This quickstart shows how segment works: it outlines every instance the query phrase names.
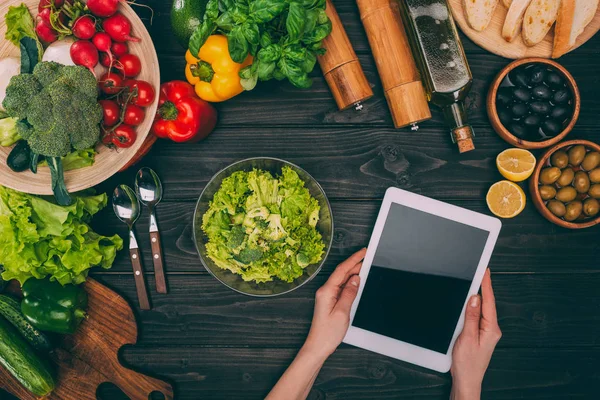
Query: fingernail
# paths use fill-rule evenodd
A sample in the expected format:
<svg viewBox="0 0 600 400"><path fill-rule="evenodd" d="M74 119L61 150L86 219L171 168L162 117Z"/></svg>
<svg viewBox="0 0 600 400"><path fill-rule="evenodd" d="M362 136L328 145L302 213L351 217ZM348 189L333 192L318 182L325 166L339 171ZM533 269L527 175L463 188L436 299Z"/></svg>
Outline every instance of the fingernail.
<svg viewBox="0 0 600 400"><path fill-rule="evenodd" d="M352 278L350 283L354 286L358 286L359 281L359 277L357 276L356 276Z"/></svg>
<svg viewBox="0 0 600 400"><path fill-rule="evenodd" d="M473 307L477 307L479 304L479 297L476 295L472 297L470 301L470 306Z"/></svg>

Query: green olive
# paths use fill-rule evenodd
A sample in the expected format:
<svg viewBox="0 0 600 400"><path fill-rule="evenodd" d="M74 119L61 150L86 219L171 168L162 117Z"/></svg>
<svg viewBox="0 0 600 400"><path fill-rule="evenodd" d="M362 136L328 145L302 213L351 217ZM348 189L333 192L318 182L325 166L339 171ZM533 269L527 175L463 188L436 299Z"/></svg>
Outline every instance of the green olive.
<svg viewBox="0 0 600 400"><path fill-rule="evenodd" d="M573 221L577 219L582 214L583 206L583 205L581 201L573 201L566 206L566 213L563 218L567 221Z"/></svg>
<svg viewBox="0 0 600 400"><path fill-rule="evenodd" d="M540 186L539 188L539 192L541 197L544 201L552 199L556 196L557 192L555 188L556 187L546 185L544 186Z"/></svg>
<svg viewBox="0 0 600 400"><path fill-rule="evenodd" d="M551 165L557 167L561 169L566 167L567 166L569 162L569 158L566 152L562 151L557 151L551 156L550 161L551 161Z"/></svg>
<svg viewBox="0 0 600 400"><path fill-rule="evenodd" d="M558 191L555 198L560 201L564 203L567 203L573 201L577 196L577 191L571 186L565 186Z"/></svg>
<svg viewBox="0 0 600 400"><path fill-rule="evenodd" d="M547 204L547 208L549 209L551 213L558 217L563 217L566 213L566 209L565 205L561 202L556 200L550 200Z"/></svg>
<svg viewBox="0 0 600 400"><path fill-rule="evenodd" d="M600 199L600 184L595 184L591 186L588 192L589 196L590 196L596 199Z"/></svg>
<svg viewBox="0 0 600 400"><path fill-rule="evenodd" d="M596 216L600 210L600 203L597 199L591 198L589 198L584 201L583 207L583 211L587 216L592 217Z"/></svg>
<svg viewBox="0 0 600 400"><path fill-rule="evenodd" d="M575 175L575 177L573 181L573 185L577 191L577 192L582 193L587 193L590 188L590 182L589 177L587 173L583 171L578 171Z"/></svg>
<svg viewBox="0 0 600 400"><path fill-rule="evenodd" d="M561 170L559 168L555 167L549 167L542 170L540 176L540 181L542 184L549 185L555 183L559 178L561 174Z"/></svg>
<svg viewBox="0 0 600 400"><path fill-rule="evenodd" d="M590 171L597 167L600 163L600 153L593 151L594 152L589 152L585 157L581 165L586 171Z"/></svg>
<svg viewBox="0 0 600 400"><path fill-rule="evenodd" d="M589 177L591 182L596 183L600 183L600 168L596 168L588 173Z"/></svg>
<svg viewBox="0 0 600 400"><path fill-rule="evenodd" d="M578 145L573 147L568 151L569 163L573 166L578 166L581 164L584 159L586 155L586 150L585 146L581 145Z"/></svg>
<svg viewBox="0 0 600 400"><path fill-rule="evenodd" d="M557 181L558 184L563 187L566 186L570 185L573 181L575 174L574 170L572 168L568 167L568 168L563 169L559 178Z"/></svg>

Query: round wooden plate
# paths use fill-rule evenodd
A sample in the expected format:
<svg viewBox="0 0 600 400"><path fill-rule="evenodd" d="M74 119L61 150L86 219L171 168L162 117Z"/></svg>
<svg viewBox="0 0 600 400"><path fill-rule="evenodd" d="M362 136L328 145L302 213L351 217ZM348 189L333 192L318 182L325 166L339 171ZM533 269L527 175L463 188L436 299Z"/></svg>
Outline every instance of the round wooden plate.
<svg viewBox="0 0 600 400"><path fill-rule="evenodd" d="M156 99L152 106L145 109L146 115L144 122L136 128L137 140L131 148L114 150L99 144L96 149L98 153L93 166L65 172L65 181L69 192L77 192L91 187L100 183L109 178L117 172L133 158L144 142L151 128L156 111L160 82L159 63L151 37L140 19L130 6L120 1L119 11L125 15L132 23L132 35L141 39L138 43L128 42L130 52L139 56L142 63L142 72L136 79L145 80L152 84L156 92ZM0 147L0 185L31 194L48 195L52 194L50 173L48 168L44 167L39 168L36 175L29 171L16 173L8 168L6 160L12 148ZM4 39L6 28L4 17L8 10L9 6L16 6L24 2L29 8L32 16L36 17L39 0L11 0L0 3L0 58L11 56L20 57L20 50L10 42Z"/></svg>
<svg viewBox="0 0 600 400"><path fill-rule="evenodd" d="M463 32L475 43L486 50L493 53L507 58L516 59L527 57L536 57L551 58L554 36L554 26L546 36L543 41L533 47L529 47L525 45L520 34L513 42L509 43L502 38L501 33L505 18L507 13L507 9L500 0L489 25L484 31L480 32L474 30L468 25L463 8L463 0L447 0L450 6L455 20ZM578 38L574 47L571 51L585 43L600 30L600 6L592 21Z"/></svg>

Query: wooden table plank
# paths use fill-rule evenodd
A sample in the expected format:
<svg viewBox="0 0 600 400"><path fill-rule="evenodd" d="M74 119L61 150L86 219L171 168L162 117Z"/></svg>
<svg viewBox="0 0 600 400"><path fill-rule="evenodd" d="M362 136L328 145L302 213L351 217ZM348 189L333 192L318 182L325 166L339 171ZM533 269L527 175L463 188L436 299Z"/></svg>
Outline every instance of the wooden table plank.
<svg viewBox="0 0 600 400"><path fill-rule="evenodd" d="M159 347L136 346L125 350L122 359L133 365L142 366L149 371L155 371L168 379L176 381L177 399L259 399L265 396L294 357L296 349L203 348L177 346ZM600 357L600 348L582 350L542 349L525 349L517 351L500 349L494 355L483 385L483 400L541 399L570 399L593 400L600 390L600 367L597 361ZM450 388L450 377L415 367L402 362L348 346L342 346L326 363L317 380L309 399L432 399L447 400ZM121 400L117 391L105 386L100 392L100 399Z"/></svg>
<svg viewBox="0 0 600 400"><path fill-rule="evenodd" d="M133 275L103 275L95 277L126 298L138 313L140 336L138 343L145 345L173 344L182 345L224 346L297 347L303 342L308 332L314 303L314 293L325 281L329 274L323 273L301 288L287 295L266 299L248 297L232 291L208 275L172 275L168 276L170 291L168 295L157 294L154 289L154 280L152 276L147 277L154 308L150 311L139 313ZM499 346L503 348L575 347L600 346L600 298L597 291L600 286L600 273L578 274L494 274L493 279L498 308L499 322L504 334Z"/></svg>

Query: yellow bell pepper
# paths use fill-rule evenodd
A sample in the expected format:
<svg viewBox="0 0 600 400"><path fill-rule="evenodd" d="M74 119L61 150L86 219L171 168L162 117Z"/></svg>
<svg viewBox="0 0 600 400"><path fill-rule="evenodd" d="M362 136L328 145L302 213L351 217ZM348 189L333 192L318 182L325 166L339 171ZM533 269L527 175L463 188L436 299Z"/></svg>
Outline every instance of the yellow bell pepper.
<svg viewBox="0 0 600 400"><path fill-rule="evenodd" d="M203 100L211 102L221 102L229 99L239 94L244 90L241 85L239 73L241 69L252 64L253 58L249 54L242 64L237 63L232 60L229 53L227 38L223 35L210 35L200 50L197 58L188 50L185 57L187 62L185 72L188 82L194 86L196 94Z"/></svg>

